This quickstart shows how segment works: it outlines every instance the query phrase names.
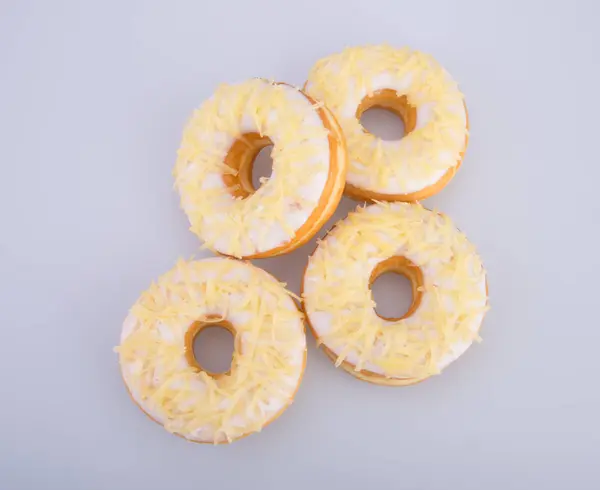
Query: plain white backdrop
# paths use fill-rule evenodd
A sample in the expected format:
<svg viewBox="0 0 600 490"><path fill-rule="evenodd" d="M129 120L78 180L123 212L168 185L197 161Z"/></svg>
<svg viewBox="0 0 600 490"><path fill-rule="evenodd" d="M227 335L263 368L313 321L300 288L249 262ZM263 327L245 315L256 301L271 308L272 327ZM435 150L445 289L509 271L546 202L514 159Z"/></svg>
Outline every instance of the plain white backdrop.
<svg viewBox="0 0 600 490"><path fill-rule="evenodd" d="M478 489L599 488L600 400L599 240L600 230L598 127L600 72L599 4L594 1L310 1L50 1L2 0L0 12L0 489L11 490L46 488L74 489L317 488ZM381 42L410 46L433 54L456 77L467 98L472 134L464 164L451 185L424 204L447 212L477 246L489 272L491 308L482 329L483 343L475 346L440 376L411 388L384 388L363 383L334 368L310 338L308 368L294 405L264 431L225 447L194 445L174 437L148 420L127 398L113 349L128 308L153 279L173 266L177 258L198 255L199 241L189 232L173 186L171 172L183 125L195 106L210 95L218 83L260 76L301 84L314 61L346 46ZM312 243L288 256L256 262L296 289ZM355 204L345 199L335 217L343 217Z"/></svg>

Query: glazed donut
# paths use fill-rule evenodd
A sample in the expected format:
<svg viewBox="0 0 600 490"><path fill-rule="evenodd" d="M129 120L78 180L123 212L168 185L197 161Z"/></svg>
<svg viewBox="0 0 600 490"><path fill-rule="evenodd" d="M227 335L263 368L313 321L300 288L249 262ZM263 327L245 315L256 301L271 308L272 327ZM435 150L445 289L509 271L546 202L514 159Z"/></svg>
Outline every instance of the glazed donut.
<svg viewBox="0 0 600 490"><path fill-rule="evenodd" d="M220 85L213 96L195 111L184 132L174 172L177 187L181 196L181 204L189 219L192 231L204 241L205 246L220 254L241 258L263 258L287 253L307 242L334 212L343 192L347 160L344 140L340 128L329 110L295 87L258 78L234 85ZM272 175L256 190L252 184L252 168L254 160L261 149L273 144L272 156L273 164Z"/></svg>
<svg viewBox="0 0 600 490"><path fill-rule="evenodd" d="M291 296L277 280L266 272L247 263L226 258L213 258L189 262L181 261L140 296L124 322L120 345L117 349L123 379L133 400L148 416L166 429L191 441L217 444L231 441L260 430L283 412L292 401L302 377L306 361L306 342L302 315ZM226 374L216 374L206 370L196 362L192 349L194 337L204 328L217 325L234 333L235 345L231 368Z"/></svg>
<svg viewBox="0 0 600 490"><path fill-rule="evenodd" d="M355 199L397 201L415 201L429 197L438 192L449 182L462 162L468 139L467 114L463 96L452 77L431 57L419 52L382 45L350 48L320 60L311 69L305 88L310 95L323 102L334 114L343 129L348 147L349 163L347 177L346 194ZM397 141L384 141L365 130L359 121L362 113L373 107L379 107L397 114L404 122L405 136Z"/></svg>
<svg viewBox="0 0 600 490"><path fill-rule="evenodd" d="M337 224L319 244L309 260L303 280L303 303L308 322L317 341L336 364L360 379L383 385L403 385L415 383L441 371L466 351L473 341L478 339L478 333L487 305L487 291L486 274L474 247L446 216L427 210L418 204L402 203L378 203L365 207L361 207ZM413 302L407 313L399 318L387 318L377 314L370 287L377 277L387 272L395 272L406 276L413 285Z"/></svg>

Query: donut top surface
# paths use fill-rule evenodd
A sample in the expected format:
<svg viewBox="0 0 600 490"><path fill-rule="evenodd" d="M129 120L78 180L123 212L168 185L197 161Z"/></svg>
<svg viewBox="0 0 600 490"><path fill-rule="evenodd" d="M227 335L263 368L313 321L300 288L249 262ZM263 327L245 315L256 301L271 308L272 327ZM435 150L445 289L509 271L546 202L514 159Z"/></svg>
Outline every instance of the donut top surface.
<svg viewBox="0 0 600 490"><path fill-rule="evenodd" d="M196 110L185 128L174 173L182 205L190 220L191 230L203 240L207 248L230 256L247 257L273 249L289 242L318 206L326 185L330 168L329 134L319 114L319 107L297 88L260 79L253 79L239 84L219 86L214 94ZM273 167L271 176L255 191L240 192L240 185L228 183L228 177L237 177L239 170L228 162L233 144L242 149L245 143L249 148L256 138L268 138L273 145L272 153Z"/></svg>
<svg viewBox="0 0 600 490"><path fill-rule="evenodd" d="M418 204L396 203L389 204L379 203L365 208L361 207L337 224L321 242L309 260L303 283L303 296L305 311L318 340L337 356L337 364L347 361L357 370L364 370L391 378L424 378L437 373L464 352L473 341L478 339L478 331L487 307L486 274L474 247L446 216L426 209ZM376 313L370 285L374 270L396 256L405 258L404 263L419 268L418 305L407 316L397 319L382 318Z"/></svg>
<svg viewBox="0 0 600 490"><path fill-rule="evenodd" d="M461 161L468 133L464 98L456 83L444 68L431 56L405 48L398 49L385 45L346 48L341 52L321 59L311 68L305 88L309 94L327 105L335 115L345 134L350 158L347 179L348 183L375 193L404 195L414 193L434 184ZM409 122L403 117L408 134L398 141L385 141L366 131L359 121L361 104L367 99L390 91L398 97L404 97L409 109L415 111L415 118Z"/></svg>
<svg viewBox="0 0 600 490"><path fill-rule="evenodd" d="M247 263L222 258L188 262L181 261L142 294L131 310L124 324L118 353L123 377L133 398L144 411L168 430L195 441L217 443L229 441L260 429L279 414L292 400L303 372L306 352L303 317L285 288L269 274ZM230 372L216 376L198 368L197 364L188 362L190 354L186 337L199 321L212 323L227 322L235 333L235 348Z"/></svg>

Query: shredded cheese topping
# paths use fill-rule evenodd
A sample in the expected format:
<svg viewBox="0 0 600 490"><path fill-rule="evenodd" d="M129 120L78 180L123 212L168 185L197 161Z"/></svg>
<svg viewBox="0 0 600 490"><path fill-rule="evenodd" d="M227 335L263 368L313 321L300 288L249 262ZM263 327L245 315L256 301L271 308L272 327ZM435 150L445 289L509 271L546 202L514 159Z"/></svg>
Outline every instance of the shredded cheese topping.
<svg viewBox="0 0 600 490"><path fill-rule="evenodd" d="M335 115L345 134L350 158L347 181L356 187L383 194L409 194L434 184L450 169L457 165L465 148L467 133L466 113L463 96L454 80L431 56L406 48L398 49L385 45L352 47L318 61L311 70L306 85L307 93L324 102ZM384 141L365 131L356 117L357 108L363 99L382 89L394 89L399 96L406 96L409 104L418 110L415 129L399 141Z"/></svg>
<svg viewBox="0 0 600 490"><path fill-rule="evenodd" d="M423 378L437 373L464 352L473 341L479 339L478 333L487 305L486 274L474 247L446 216L428 210L417 204L396 203L390 204L378 203L365 208L361 207L337 224L321 242L309 260L303 284L303 298L306 313L320 343L325 345L337 355L337 366L345 361L355 366L356 371L364 370L393 378ZM422 297L419 306L410 317L394 321L379 317L374 310L375 304L369 286L369 279L376 264L394 256L402 256L412 261L423 273Z"/></svg>
<svg viewBox="0 0 600 490"><path fill-rule="evenodd" d="M284 286L267 273L247 263L222 258L188 262L182 261L144 292L132 308L124 324L121 343L117 350L124 379L132 396L144 411L170 431L195 441L218 443L232 440L252 432L258 431L291 403L304 369L306 345L302 315ZM223 318L233 325L240 348L234 354L230 374L214 377L191 366L186 360L184 338L187 331L194 322L208 319L216 323Z"/></svg>
<svg viewBox="0 0 600 490"><path fill-rule="evenodd" d="M188 216L192 231L204 241L206 247L218 252L239 258L270 250L289 242L317 207L327 181L330 163L329 133L319 116L318 108L297 88L260 79L254 79L235 85L220 85L213 96L195 111L184 132L174 172L177 187L180 193L182 206ZM273 143L273 169L271 177L264 180L262 186L246 198L234 197L223 181L223 175L236 174L236 170L226 164L225 159L233 143L248 133L258 133L269 137Z"/></svg>

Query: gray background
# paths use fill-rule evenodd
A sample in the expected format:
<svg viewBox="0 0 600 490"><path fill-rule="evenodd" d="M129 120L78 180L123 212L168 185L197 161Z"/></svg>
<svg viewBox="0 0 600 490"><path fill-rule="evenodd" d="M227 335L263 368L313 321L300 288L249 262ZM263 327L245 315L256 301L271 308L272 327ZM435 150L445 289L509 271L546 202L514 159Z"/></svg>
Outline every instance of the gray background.
<svg viewBox="0 0 600 490"><path fill-rule="evenodd" d="M599 9L596 2L372 1L237 2L167 1L30 2L0 1L0 168L0 488L122 489L263 488L373 488L442 489L598 488L600 322L598 318L599 234L598 165ZM199 249L172 188L171 170L183 125L192 110L221 82L260 76L301 84L314 61L346 46L387 41L398 46L407 44L435 55L462 84L471 117L471 140L464 165L450 186L425 204L447 212L478 247L488 269L492 308L481 331L485 339L440 376L412 388L385 388L362 383L333 367L311 340L306 376L292 408L263 432L222 448L185 443L148 421L130 401L121 382L114 348L127 309L151 280ZM296 290L311 244L288 256L259 262ZM336 216L343 217L354 204L344 200Z"/></svg>

